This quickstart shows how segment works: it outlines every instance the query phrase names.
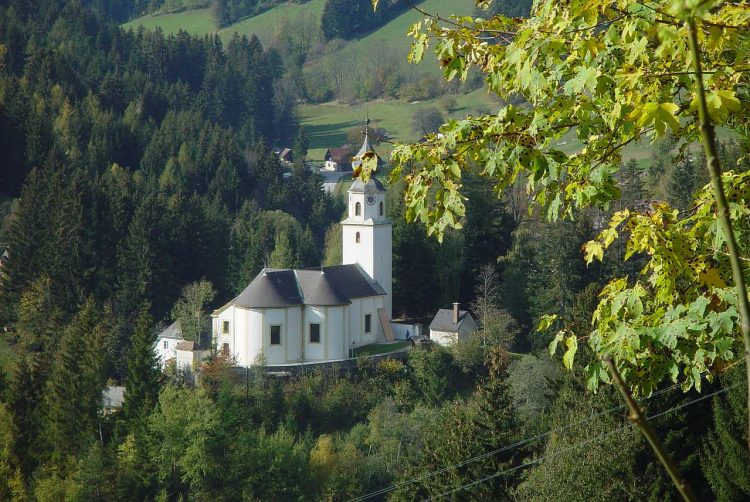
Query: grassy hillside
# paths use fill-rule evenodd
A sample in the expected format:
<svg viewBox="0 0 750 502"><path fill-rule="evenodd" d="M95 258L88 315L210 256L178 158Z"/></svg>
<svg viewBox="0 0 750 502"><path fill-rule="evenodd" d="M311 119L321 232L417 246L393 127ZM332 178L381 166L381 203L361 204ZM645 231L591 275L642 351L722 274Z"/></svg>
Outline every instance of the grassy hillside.
<svg viewBox="0 0 750 502"><path fill-rule="evenodd" d="M298 117L310 142L309 156L310 160L321 160L326 148L340 146L346 142L346 130L351 127L358 126L364 127L364 121L368 114L373 126L385 128L390 134L393 141L407 142L419 139L417 134L412 130L412 116L416 110L432 107L440 109L439 100L429 100L416 103L407 103L396 101L378 101L350 106L335 103L302 105L298 107ZM483 90L479 90L456 97L456 107L448 116L458 117L481 110L493 109L492 97ZM382 144L376 148L381 155L386 157L390 149L388 144Z"/></svg>
<svg viewBox="0 0 750 502"><path fill-rule="evenodd" d="M412 9L410 9L379 29L374 31L360 39L353 42L355 50L363 53L374 49L381 50L386 47L396 48L400 56L405 60L409 50L409 40L406 36L410 25L423 19L422 14ZM475 7L475 0L426 0L418 5L427 12L447 17L452 14L457 15L471 15ZM431 60L428 56L421 67L432 69L436 66L431 64Z"/></svg>
<svg viewBox="0 0 750 502"><path fill-rule="evenodd" d="M228 40L235 32L248 35L255 34L263 41L268 41L275 28L284 17L295 17L302 16L319 20L326 0L312 0L303 4L289 3L277 6L257 16L240 21L218 31L209 8L169 14L148 15L134 20L122 26L127 29L136 29L140 26L151 30L159 27L166 33L175 33L180 29L196 34L219 33L224 41ZM371 44L385 44L391 46L402 47L405 55L408 50L408 42L405 36L409 26L421 18L419 13L410 9L384 26L356 42L365 51L377 46ZM453 14L465 15L472 12L475 0L425 0L419 6L428 11L444 15Z"/></svg>
<svg viewBox="0 0 750 502"><path fill-rule="evenodd" d="M171 14L166 14L148 15L134 20L123 25L123 28L136 30L141 26L147 29L153 30L159 27L166 33L175 33L181 29L190 33L195 34L202 35L216 32L216 28L215 23L209 9L200 9Z"/></svg>

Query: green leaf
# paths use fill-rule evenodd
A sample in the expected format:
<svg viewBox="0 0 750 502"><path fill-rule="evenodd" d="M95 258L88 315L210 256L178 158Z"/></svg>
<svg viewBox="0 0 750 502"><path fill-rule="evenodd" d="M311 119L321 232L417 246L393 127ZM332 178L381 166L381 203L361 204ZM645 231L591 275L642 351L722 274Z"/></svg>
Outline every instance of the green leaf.
<svg viewBox="0 0 750 502"><path fill-rule="evenodd" d="M668 372L670 379L673 383L676 383L679 375L679 367L674 361L670 361L668 364L667 372Z"/></svg>
<svg viewBox="0 0 750 502"><path fill-rule="evenodd" d="M460 179L461 177L461 170L457 162L452 162L447 165L449 166L448 167L449 171L454 178Z"/></svg>
<svg viewBox="0 0 750 502"><path fill-rule="evenodd" d="M587 264L591 264L594 259L601 261L603 260L603 256L604 250L603 246L600 242L596 241L588 241L584 246L584 257Z"/></svg>
<svg viewBox="0 0 750 502"><path fill-rule="evenodd" d="M552 340L548 346L548 350L550 355L553 356L557 350L557 346L559 343L564 337L564 333L561 331L556 334L556 335L554 339Z"/></svg>
<svg viewBox="0 0 750 502"><path fill-rule="evenodd" d="M571 371L578 344L577 341L577 337L574 335L570 335L565 339L566 351L563 357L563 365Z"/></svg>
<svg viewBox="0 0 750 502"><path fill-rule="evenodd" d="M408 61L414 63L419 63L422 59L425 51L428 45L428 39L427 35L422 33L415 35L415 40L412 44L410 52L408 56Z"/></svg>
<svg viewBox="0 0 750 502"><path fill-rule="evenodd" d="M657 103L651 102L644 105L633 112L639 112L638 123L641 127L652 125L656 132L656 136L660 137L664 135L666 131L666 127L669 126L673 132L679 131L680 125L675 115L679 108L675 103Z"/></svg>
<svg viewBox="0 0 750 502"><path fill-rule="evenodd" d="M741 111L742 106L734 91L730 90L721 90L706 94L706 103L709 114L714 121L723 121L729 113ZM690 108L697 111L699 104L698 95L696 94L691 101Z"/></svg>
<svg viewBox="0 0 750 502"><path fill-rule="evenodd" d="M564 88L566 93L570 95L579 93L585 89L586 89L593 93L595 91L598 73L597 69L593 67L582 67L578 72L575 77L566 82Z"/></svg>
<svg viewBox="0 0 750 502"><path fill-rule="evenodd" d="M609 376L601 361L595 361L586 366L585 371L587 375L587 388L594 393L598 388L600 382L609 383Z"/></svg>
<svg viewBox="0 0 750 502"><path fill-rule="evenodd" d="M542 332L548 330L551 326L557 319L557 314L545 314L542 315L537 328L537 332Z"/></svg>

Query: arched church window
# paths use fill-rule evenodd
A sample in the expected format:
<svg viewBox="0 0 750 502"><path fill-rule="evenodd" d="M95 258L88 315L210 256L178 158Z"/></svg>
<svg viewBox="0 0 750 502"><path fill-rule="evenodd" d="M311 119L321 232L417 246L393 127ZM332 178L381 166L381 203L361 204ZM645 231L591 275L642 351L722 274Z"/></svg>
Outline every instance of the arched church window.
<svg viewBox="0 0 750 502"><path fill-rule="evenodd" d="M355 241L356 243L360 243L360 233L358 232L356 232L355 237Z"/></svg>
<svg viewBox="0 0 750 502"><path fill-rule="evenodd" d="M379 204L379 215L382 216L383 216L384 212L384 203L381 201Z"/></svg>
<svg viewBox="0 0 750 502"><path fill-rule="evenodd" d="M361 214L361 206L360 202L356 202L355 207L355 216L360 216Z"/></svg>

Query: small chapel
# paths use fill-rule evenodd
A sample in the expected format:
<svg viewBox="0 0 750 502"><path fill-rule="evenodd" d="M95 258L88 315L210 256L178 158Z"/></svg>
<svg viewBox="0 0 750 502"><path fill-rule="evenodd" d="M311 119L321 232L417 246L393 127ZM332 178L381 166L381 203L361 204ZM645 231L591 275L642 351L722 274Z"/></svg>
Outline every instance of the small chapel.
<svg viewBox="0 0 750 502"><path fill-rule="evenodd" d="M368 181L355 180L348 192L348 214L341 223L343 234L342 265L303 269L278 269L264 268L237 297L212 313L213 342L218 350L226 350L233 356L236 365L246 367L255 364L278 365L328 361L348 358L353 348L384 341L392 337L390 323L392 311L392 225L385 215L386 189L380 181L373 177ZM358 156L372 150L366 128L364 142Z"/></svg>

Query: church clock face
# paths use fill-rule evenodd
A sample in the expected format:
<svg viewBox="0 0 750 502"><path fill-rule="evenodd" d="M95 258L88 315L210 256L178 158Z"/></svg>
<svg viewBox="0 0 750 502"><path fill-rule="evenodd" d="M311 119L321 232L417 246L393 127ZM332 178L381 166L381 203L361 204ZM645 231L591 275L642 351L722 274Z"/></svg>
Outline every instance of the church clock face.
<svg viewBox="0 0 750 502"><path fill-rule="evenodd" d="M368 205L373 205L375 202L375 198L373 195L369 195L366 197L366 201Z"/></svg>

